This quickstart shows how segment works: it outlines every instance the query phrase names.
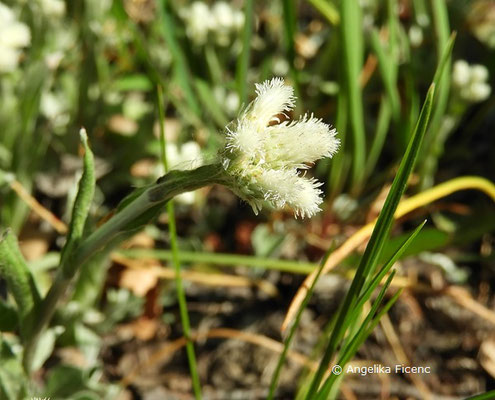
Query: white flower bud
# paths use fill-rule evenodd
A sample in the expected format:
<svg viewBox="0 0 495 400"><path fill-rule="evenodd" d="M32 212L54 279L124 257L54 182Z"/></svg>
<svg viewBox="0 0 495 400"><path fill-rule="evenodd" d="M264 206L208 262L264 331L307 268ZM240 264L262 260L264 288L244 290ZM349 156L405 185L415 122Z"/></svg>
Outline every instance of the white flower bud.
<svg viewBox="0 0 495 400"><path fill-rule="evenodd" d="M467 62L463 60L459 60L454 63L453 70L452 81L453 79L454 84L460 87L465 85L469 82L470 78L470 68Z"/></svg>
<svg viewBox="0 0 495 400"><path fill-rule="evenodd" d="M333 156L338 149L339 141L336 137L336 131L319 119L307 114L298 120L280 122L279 116L292 110L295 104L293 88L285 85L283 79L276 78L256 85L256 98L241 115L236 122L227 128L226 146L222 154L222 164L227 174L232 178L231 187L235 193L248 202L256 213L260 210L264 201L277 208L288 206L294 210L296 216L310 217L320 210L319 206L322 202L320 185L318 181L300 175L299 169L307 169L308 165L321 158Z"/></svg>
<svg viewBox="0 0 495 400"><path fill-rule="evenodd" d="M483 82L487 80L489 75L488 70L484 65L476 64L475 64L471 66L471 80L477 82Z"/></svg>
<svg viewBox="0 0 495 400"><path fill-rule="evenodd" d="M454 65L452 80L454 86L458 89L459 97L463 100L469 102L480 102L485 100L491 95L491 88L487 81L489 76L487 68L483 65L475 64L470 66L465 60L457 60Z"/></svg>
<svg viewBox="0 0 495 400"><path fill-rule="evenodd" d="M31 41L31 35L28 26L21 22L17 21L14 12L4 4L0 3L0 72L10 72L16 69L21 55L21 48L29 45Z"/></svg>
<svg viewBox="0 0 495 400"><path fill-rule="evenodd" d="M210 10L206 4L199 1L195 1L187 8L183 8L178 12L186 24L186 34L195 44L200 45L206 43L208 33L211 27L212 21L212 16Z"/></svg>
<svg viewBox="0 0 495 400"><path fill-rule="evenodd" d="M410 42L413 47L418 47L422 44L423 40L423 33L422 28L416 25L412 25L409 30L408 34Z"/></svg>

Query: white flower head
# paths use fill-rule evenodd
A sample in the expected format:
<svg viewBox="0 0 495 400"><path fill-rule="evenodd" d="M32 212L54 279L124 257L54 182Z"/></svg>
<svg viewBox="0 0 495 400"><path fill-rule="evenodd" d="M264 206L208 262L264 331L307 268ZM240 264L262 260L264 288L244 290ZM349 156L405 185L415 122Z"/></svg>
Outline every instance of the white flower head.
<svg viewBox="0 0 495 400"><path fill-rule="evenodd" d="M12 72L17 66L21 56L21 48L28 46L31 41L31 35L28 26L17 20L13 11L7 6L0 2L0 72Z"/></svg>
<svg viewBox="0 0 495 400"><path fill-rule="evenodd" d="M189 7L185 7L180 10L179 13L181 17L186 23L186 35L197 45L202 45L206 43L209 30L211 29L212 21L212 17L211 12L207 4L199 1L194 1Z"/></svg>
<svg viewBox="0 0 495 400"><path fill-rule="evenodd" d="M274 78L256 86L256 98L241 115L236 122L227 127L226 145L222 155L222 164L227 173L233 178L232 189L242 198L248 202L257 214L265 201L277 208L287 206L293 209L297 217L311 217L320 210L321 198L320 181L301 176L300 170L308 168L310 164L324 157L332 157L338 149L339 141L336 137L336 130L310 114L306 114L296 121L280 120L288 118L288 113L294 108L295 100L293 88L285 84L282 78Z"/></svg>
<svg viewBox="0 0 495 400"><path fill-rule="evenodd" d="M453 73L452 78L453 84L458 90L460 98L468 102L474 103L486 100L491 95L491 87L488 82L489 74L488 69L483 65L476 64L470 65L465 60L457 60L453 66Z"/></svg>

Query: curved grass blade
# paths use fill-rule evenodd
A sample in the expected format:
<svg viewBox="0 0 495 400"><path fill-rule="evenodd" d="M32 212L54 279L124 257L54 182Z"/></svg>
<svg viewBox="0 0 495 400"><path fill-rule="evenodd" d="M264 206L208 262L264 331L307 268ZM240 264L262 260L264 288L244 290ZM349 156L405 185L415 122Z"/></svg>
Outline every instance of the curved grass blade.
<svg viewBox="0 0 495 400"><path fill-rule="evenodd" d="M327 348L313 379L310 389L305 399L313 399L330 362L336 351L338 346L345 334L344 323L347 313L351 312L357 300L362 293L365 282L371 276L380 257L386 240L389 234L393 221L393 217L403 193L406 189L409 176L413 169L429 121L434 93L434 84L432 84L428 92L417 123L405 154L379 217L357 270L355 277L345 298L337 320L336 326L331 335Z"/></svg>
<svg viewBox="0 0 495 400"><path fill-rule="evenodd" d="M356 0L340 1L342 47L343 55L345 76L347 92L350 122L353 137L352 142L353 149L352 162L352 186L354 191L358 191L362 182L364 175L365 153L366 145L362 96L359 80L363 62L363 54L361 10Z"/></svg>
<svg viewBox="0 0 495 400"><path fill-rule="evenodd" d="M330 253L330 248L325 255L320 263L317 274L315 279L312 283L308 291L295 316L294 321L284 342L284 347L282 352L278 360L277 365L273 374L270 385L267 400L273 400L280 375L283 365L286 359L289 348L294 336L300 321L301 316L309 301L313 293L316 284L319 278L326 261Z"/></svg>
<svg viewBox="0 0 495 400"><path fill-rule="evenodd" d="M426 223L426 220L416 228L401 245L392 256L375 275L363 289L363 293L359 298L353 310L348 315L344 323L345 328L350 325L354 320L355 322L361 313L362 307L366 301L370 298L373 292L398 259L402 256L405 251L417 236Z"/></svg>

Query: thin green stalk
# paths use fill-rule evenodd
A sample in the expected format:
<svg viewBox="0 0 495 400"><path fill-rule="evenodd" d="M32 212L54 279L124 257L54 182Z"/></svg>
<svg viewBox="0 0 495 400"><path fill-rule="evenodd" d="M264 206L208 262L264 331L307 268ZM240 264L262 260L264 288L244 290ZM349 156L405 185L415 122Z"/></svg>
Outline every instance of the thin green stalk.
<svg viewBox="0 0 495 400"><path fill-rule="evenodd" d="M188 263L208 263L225 266L234 265L242 265L281 271L298 274L308 274L314 271L318 266L317 264L300 261L294 261L257 257L233 254L228 254L204 252L194 252L181 250L181 261ZM135 258L151 258L161 260L172 261L172 252L168 250L156 249L123 249L118 252L126 257Z"/></svg>
<svg viewBox="0 0 495 400"><path fill-rule="evenodd" d="M392 54L391 50L387 53L383 46L377 30L373 29L371 33L371 43L378 60L378 65L388 99L391 106L394 121L398 120L400 112L400 105L399 94L396 83L396 73L395 58Z"/></svg>
<svg viewBox="0 0 495 400"><path fill-rule="evenodd" d="M390 124L392 114L392 110L390 104L390 100L382 96L375 133L369 154L368 158L366 161L366 171L368 175L374 171L375 167L381 153L388 131Z"/></svg>
<svg viewBox="0 0 495 400"><path fill-rule="evenodd" d="M272 377L268 395L267 400L273 400L278 383L281 371L285 361L286 357L300 321L301 316L313 294L314 288L321 274L323 268L330 252L329 250L326 255L322 260L319 267L317 274L297 312L292 325L289 330L289 334L287 336L284 341L284 347L282 352L278 360L277 365L273 374Z"/></svg>
<svg viewBox="0 0 495 400"><path fill-rule="evenodd" d="M286 51L289 64L291 77L292 77L295 94L298 99L298 107L302 107L302 101L299 80L299 74L295 66L295 37L297 26L297 18L296 14L297 0L282 0L283 12L283 19L284 35Z"/></svg>
<svg viewBox="0 0 495 400"><path fill-rule="evenodd" d="M341 149L333 158L328 179L330 190L330 197L333 198L341 192L347 175L347 168L343 168L346 162L346 146L348 146L346 135L348 121L347 98L345 89L341 87L338 94L337 101L337 111L335 127L339 133L339 137L341 141Z"/></svg>
<svg viewBox="0 0 495 400"><path fill-rule="evenodd" d="M192 87L190 83L190 71L185 54L184 53L176 38L176 31L173 19L168 10L168 0L161 0L157 6L157 9L162 22L161 26L164 38L171 53L174 61L174 69L179 85L184 93L185 99L189 107L196 115L200 115L200 107L197 101Z"/></svg>
<svg viewBox="0 0 495 400"><path fill-rule="evenodd" d="M449 97L451 76L450 57L447 60L447 67L442 69L442 73L438 78L438 89L435 106L430 127L426 136L423 151L424 155L420 171L420 190L424 190L434 184L434 177L437 167L438 159L441 154L446 135L442 135L441 129L443 119L447 109ZM447 6L444 0L431 0L435 31L437 38L437 53L438 65L445 61L444 56L446 49L452 44L449 42L450 30Z"/></svg>
<svg viewBox="0 0 495 400"><path fill-rule="evenodd" d="M362 96L359 79L363 63L362 25L360 8L357 0L341 0L340 3L342 47L343 55L348 102L349 113L352 136L352 150L353 148L351 179L353 192L359 192L364 177L365 155L366 144Z"/></svg>
<svg viewBox="0 0 495 400"><path fill-rule="evenodd" d="M181 321L186 342L186 351L188 359L194 394L196 399L201 399L201 390L193 342L191 339L191 333L189 316L188 314L186 297L181 276L181 272L179 252L176 229L174 207L172 198L167 204L167 211L168 215L170 239L173 263L175 271L175 280L176 284L177 298L179 305ZM158 107L160 126L161 159L165 173L168 172L168 167L166 151L164 104L162 92L159 86L157 90Z"/></svg>
<svg viewBox="0 0 495 400"><path fill-rule="evenodd" d="M247 90L248 80L247 78L250 61L251 40L253 27L254 0L246 0L244 8L245 20L244 29L242 35L242 49L241 54L238 60L236 74L236 78L240 104L247 104Z"/></svg>

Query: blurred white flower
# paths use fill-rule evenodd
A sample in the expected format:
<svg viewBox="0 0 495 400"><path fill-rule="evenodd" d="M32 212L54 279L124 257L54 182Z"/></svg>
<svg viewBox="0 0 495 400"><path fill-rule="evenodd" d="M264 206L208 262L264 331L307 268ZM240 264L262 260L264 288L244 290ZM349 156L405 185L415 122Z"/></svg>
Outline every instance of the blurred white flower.
<svg viewBox="0 0 495 400"><path fill-rule="evenodd" d="M59 17L64 16L66 10L65 6L65 2L62 0L40 0L40 4L43 12L46 16L53 17Z"/></svg>
<svg viewBox="0 0 495 400"><path fill-rule="evenodd" d="M215 33L217 43L223 46L227 46L230 42L230 34L240 30L244 24L244 14L240 11L234 9L231 5L221 0L213 5L211 12L213 19L211 26L211 30Z"/></svg>
<svg viewBox="0 0 495 400"><path fill-rule="evenodd" d="M409 40L412 46L414 47L418 47L422 44L423 40L423 31L420 26L416 25L412 25L409 29L408 36L409 36Z"/></svg>
<svg viewBox="0 0 495 400"><path fill-rule="evenodd" d="M4 4L0 2L0 72L11 72L17 68L21 54L21 48L28 46L31 41L31 35L28 26L17 20L13 11Z"/></svg>
<svg viewBox="0 0 495 400"><path fill-rule="evenodd" d="M233 126L227 128L226 145L222 155L222 164L227 174L233 178L232 187L233 191L250 204L256 214L261 209L264 200L278 208L288 206L294 210L296 216L310 217L320 210L321 198L320 182L314 179L301 176L299 170L307 168L318 159L333 156L339 147L339 141L336 137L336 130L311 115L306 114L297 121L280 121L296 105L293 88L284 84L283 78L276 78L256 85L256 98L241 115Z"/></svg>
<svg viewBox="0 0 495 400"><path fill-rule="evenodd" d="M178 169L182 170L191 169L198 166L197 163L201 164L201 150L199 144L194 141L188 141L180 146L180 148L174 143L167 143L166 148L166 152L169 169Z"/></svg>
<svg viewBox="0 0 495 400"><path fill-rule="evenodd" d="M47 118L52 124L55 130L60 130L66 126L70 121L70 115L67 108L67 102L63 95L59 93L49 92L44 92L41 97L40 108L41 114Z"/></svg>
<svg viewBox="0 0 495 400"><path fill-rule="evenodd" d="M228 91L222 86L217 86L213 89L213 93L216 100L226 111L229 116L235 116L240 106L240 100L237 92L233 91Z"/></svg>
<svg viewBox="0 0 495 400"><path fill-rule="evenodd" d="M206 43L208 34L212 23L212 16L209 8L205 3L198 1L194 1L189 7L185 7L180 10L179 14L186 24L186 34L195 44L200 45Z"/></svg>
<svg viewBox="0 0 495 400"><path fill-rule="evenodd" d="M195 1L189 7L185 7L180 10L179 14L186 24L186 35L197 45L202 45L206 43L208 38L209 33L213 33L216 43L222 46L227 46L230 42L231 34L240 30L244 24L244 13L235 9L228 3L224 1L216 2L211 8L206 4L200 1Z"/></svg>
<svg viewBox="0 0 495 400"><path fill-rule="evenodd" d="M166 155L169 169L184 170L195 168L202 164L200 145L194 141L190 141L183 144L179 148L176 143L170 142L166 144ZM175 197L178 202L189 205L194 203L197 193L193 191L183 193ZM163 171L159 171L159 176L163 175Z"/></svg>
<svg viewBox="0 0 495 400"><path fill-rule="evenodd" d="M459 60L454 63L453 69L452 80L455 89L457 87L460 98L466 101L474 103L486 100L491 95L491 87L487 82L489 73L485 66L477 64L469 65L465 60Z"/></svg>

